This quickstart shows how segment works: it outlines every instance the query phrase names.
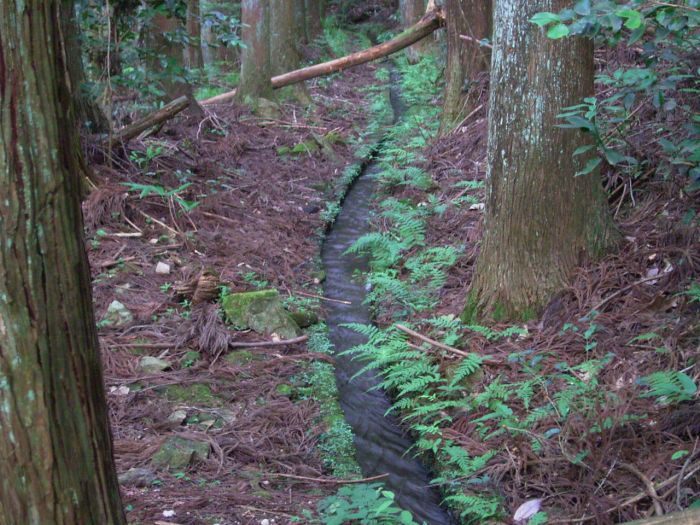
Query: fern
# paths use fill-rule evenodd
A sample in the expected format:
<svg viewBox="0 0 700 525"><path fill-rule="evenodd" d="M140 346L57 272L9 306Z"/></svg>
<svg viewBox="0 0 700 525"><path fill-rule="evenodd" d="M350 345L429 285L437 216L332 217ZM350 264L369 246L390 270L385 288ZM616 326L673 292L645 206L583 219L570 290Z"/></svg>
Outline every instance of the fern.
<svg viewBox="0 0 700 525"><path fill-rule="evenodd" d="M683 372L673 371L659 371L643 377L638 381L641 385L651 388L648 392L641 394L641 397L656 397L658 402L664 404L672 404L690 400L697 394L697 386L692 378Z"/></svg>

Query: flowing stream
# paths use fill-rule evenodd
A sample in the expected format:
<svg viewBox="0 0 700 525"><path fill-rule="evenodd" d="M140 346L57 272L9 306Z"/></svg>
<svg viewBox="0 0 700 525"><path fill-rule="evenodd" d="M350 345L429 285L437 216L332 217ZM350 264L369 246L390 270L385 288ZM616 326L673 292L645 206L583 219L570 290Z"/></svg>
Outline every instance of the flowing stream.
<svg viewBox="0 0 700 525"><path fill-rule="evenodd" d="M353 429L358 462L366 476L389 474L383 481L388 489L395 493L397 502L403 508L412 512L416 521L434 525L454 523L447 512L440 507L440 498L437 490L429 486L431 472L408 451L413 443L394 418L385 414L392 402L382 390L373 389L379 382L378 372L369 371L353 379L354 374L364 365L350 357L338 355L336 359L336 376L341 406L347 421ZM368 217L375 184L373 179L379 168L375 162L370 162L362 174L349 190L343 203L343 207L323 245L322 258L326 273L324 292L327 297L351 301L351 305L329 302L327 309L327 322L330 332L330 338L338 354L367 340L363 336L343 326L347 323L371 324L372 320L367 305L363 304L365 290L363 285L352 280L355 270L365 271L368 267L365 258L343 254L357 239L369 231ZM395 87L391 90L391 101L395 122L403 110Z"/></svg>

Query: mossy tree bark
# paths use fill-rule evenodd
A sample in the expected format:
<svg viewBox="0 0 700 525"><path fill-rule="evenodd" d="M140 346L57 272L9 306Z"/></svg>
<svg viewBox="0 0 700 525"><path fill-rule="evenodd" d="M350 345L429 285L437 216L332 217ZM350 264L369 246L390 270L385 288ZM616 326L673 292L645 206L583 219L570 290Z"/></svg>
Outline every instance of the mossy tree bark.
<svg viewBox="0 0 700 525"><path fill-rule="evenodd" d="M305 12L304 0L271 0L270 47L272 72L273 76L298 69L301 61L300 46L304 39ZM310 99L303 84L296 84L282 89L280 93L281 98L293 97L304 103L310 103Z"/></svg>
<svg viewBox="0 0 700 525"><path fill-rule="evenodd" d="M244 103L258 97L273 98L273 91L271 81L272 73L270 43L270 0L242 0L241 4L242 34L242 41L245 46L241 54L241 69L240 82L236 95L237 100Z"/></svg>
<svg viewBox="0 0 700 525"><path fill-rule="evenodd" d="M325 14L325 0L305 0L306 6L306 28L309 41L313 40L321 34L323 30L322 22Z"/></svg>
<svg viewBox="0 0 700 525"><path fill-rule="evenodd" d="M69 87L71 91L74 110L79 123L93 133L108 133L110 126L109 121L97 102L85 88L86 77L85 76L80 45L80 29L74 18L75 10L75 0L64 0L61 4L61 14L62 28L65 44L65 51L70 83Z"/></svg>
<svg viewBox="0 0 700 525"><path fill-rule="evenodd" d="M491 53L488 47L479 45L478 41L491 37L492 23L492 0L446 0L447 54L445 73L446 82L440 128L441 135L450 131L473 109L469 94L469 87L481 75L487 74L490 68ZM464 35L473 40L464 40L460 35ZM465 80L467 85L465 90Z"/></svg>
<svg viewBox="0 0 700 525"><path fill-rule="evenodd" d="M582 98L593 95L594 70L592 41L573 37L562 40L549 40L542 30L528 21L536 13L542 11L556 12L568 6L568 0L497 0L495 8L494 48L492 61L487 174L488 180L484 238L463 319L470 322L476 318L500 320L528 319L537 315L553 295L564 288L573 270L583 256L596 256L609 247L616 237L598 176L594 174L578 177L573 176L583 165L585 155L572 157L575 148L591 141L581 131L555 127L562 108L580 103Z"/></svg>
<svg viewBox="0 0 700 525"><path fill-rule="evenodd" d="M426 9L426 4L425 0L399 0L399 9L400 19L402 27L409 27L415 24L425 15ZM408 48L406 51L409 62L414 63L418 62L421 56L430 51L431 43L428 39L424 39Z"/></svg>
<svg viewBox="0 0 700 525"><path fill-rule="evenodd" d="M194 69L202 68L203 62L201 25L200 0L189 0L187 4L187 12L186 27L188 36L187 59L187 67Z"/></svg>
<svg viewBox="0 0 700 525"><path fill-rule="evenodd" d="M7 0L0 3L0 241L0 443L0 522L9 525L125 525L113 459L98 343L92 308L89 267L83 245L83 226L80 205L80 150L75 122L70 110L71 98L61 25L61 0Z"/></svg>

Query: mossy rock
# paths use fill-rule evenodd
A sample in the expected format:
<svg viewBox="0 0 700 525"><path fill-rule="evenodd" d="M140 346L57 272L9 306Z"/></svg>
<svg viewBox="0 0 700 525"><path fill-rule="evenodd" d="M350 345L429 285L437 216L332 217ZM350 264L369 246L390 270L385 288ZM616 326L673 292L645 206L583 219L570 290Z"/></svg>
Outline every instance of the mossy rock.
<svg viewBox="0 0 700 525"><path fill-rule="evenodd" d="M267 119L273 120L277 119L281 117L281 110L279 105L275 102L271 100L262 97L257 99L256 99L252 106L253 108L253 112L258 116Z"/></svg>
<svg viewBox="0 0 700 525"><path fill-rule="evenodd" d="M282 383L278 385L277 385L275 389L275 391L279 394L284 396L291 397L294 392L294 387L291 385L287 383Z"/></svg>
<svg viewBox="0 0 700 525"><path fill-rule="evenodd" d="M319 316L314 312L306 310L299 310L301 311L290 312L290 316L298 326L302 328L306 328L316 324L319 322Z"/></svg>
<svg viewBox="0 0 700 525"><path fill-rule="evenodd" d="M254 353L250 351L244 350L237 350L227 354L223 359L230 364L236 366L240 366L245 365L256 360L261 360L263 356Z"/></svg>
<svg viewBox="0 0 700 525"><path fill-rule="evenodd" d="M254 292L232 293L223 298L222 307L228 322L239 329L250 329L265 335L277 334L280 338L289 339L299 336L301 332L300 328L284 308L277 290L263 290Z"/></svg>
<svg viewBox="0 0 700 525"><path fill-rule="evenodd" d="M191 350L186 352L181 358L179 363L181 368L187 368L192 366L202 358L200 352Z"/></svg>
<svg viewBox="0 0 700 525"><path fill-rule="evenodd" d="M195 384L185 386L183 385L169 385L163 388L163 392L166 398L170 401L180 403L193 404L211 406L221 406L222 400L212 393L211 389L208 385L201 383L193 383Z"/></svg>
<svg viewBox="0 0 700 525"><path fill-rule="evenodd" d="M192 462L205 460L208 457L210 449L210 444L208 443L186 439L178 436L171 436L165 441L151 459L151 463L155 466L161 468L166 468L174 470L181 470L187 468Z"/></svg>

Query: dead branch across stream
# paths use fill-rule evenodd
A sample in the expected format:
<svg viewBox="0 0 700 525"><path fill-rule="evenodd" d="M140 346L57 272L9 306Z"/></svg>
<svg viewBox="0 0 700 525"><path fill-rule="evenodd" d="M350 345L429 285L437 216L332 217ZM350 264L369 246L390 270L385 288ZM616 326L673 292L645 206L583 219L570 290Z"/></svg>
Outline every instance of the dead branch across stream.
<svg viewBox="0 0 700 525"><path fill-rule="evenodd" d="M438 8L430 11L418 22L387 42L372 47L346 56L322 63L299 69L276 76L271 79L272 87L277 89L337 72L388 56L401 50L413 44L431 34L436 30L444 26L445 20L442 9ZM146 116L138 121L115 132L106 142L112 146L130 140L149 128L171 119L189 106L189 100L184 96L174 100L159 110ZM201 101L200 105L210 105L226 102L234 98L236 94L236 89Z"/></svg>

